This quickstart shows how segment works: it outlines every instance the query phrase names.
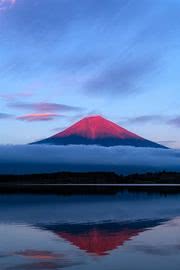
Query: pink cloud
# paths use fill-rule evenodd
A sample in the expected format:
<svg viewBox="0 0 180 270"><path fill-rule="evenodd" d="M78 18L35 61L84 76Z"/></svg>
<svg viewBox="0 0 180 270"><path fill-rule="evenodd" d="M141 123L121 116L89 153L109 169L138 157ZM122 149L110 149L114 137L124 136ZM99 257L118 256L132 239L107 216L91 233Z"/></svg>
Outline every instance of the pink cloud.
<svg viewBox="0 0 180 270"><path fill-rule="evenodd" d="M48 121L53 120L58 117L60 117L60 115L59 114L49 113L35 113L31 114L27 114L22 116L17 117L16 119L30 122L37 121Z"/></svg>

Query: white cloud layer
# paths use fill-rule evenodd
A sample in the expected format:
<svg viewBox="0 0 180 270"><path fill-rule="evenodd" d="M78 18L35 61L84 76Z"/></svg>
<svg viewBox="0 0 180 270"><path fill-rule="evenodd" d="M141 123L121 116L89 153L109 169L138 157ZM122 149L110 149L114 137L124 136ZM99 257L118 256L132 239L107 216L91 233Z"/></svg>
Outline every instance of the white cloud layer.
<svg viewBox="0 0 180 270"><path fill-rule="evenodd" d="M71 145L67 146L37 145L9 145L5 146L3 144L0 148L0 173L33 173L42 172L65 171L113 171L121 173L125 173L167 170L176 171L180 171L180 150L168 149L139 148L127 146L104 147L98 146L85 146L81 145L77 146Z"/></svg>

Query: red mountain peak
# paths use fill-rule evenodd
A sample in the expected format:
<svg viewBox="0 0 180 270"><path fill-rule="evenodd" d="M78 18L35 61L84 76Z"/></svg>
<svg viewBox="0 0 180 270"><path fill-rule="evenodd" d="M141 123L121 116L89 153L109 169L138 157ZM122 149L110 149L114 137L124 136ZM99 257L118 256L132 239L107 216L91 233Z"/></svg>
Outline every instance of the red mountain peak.
<svg viewBox="0 0 180 270"><path fill-rule="evenodd" d="M96 116L92 116L86 117L76 123L65 130L55 135L54 137L58 138L63 137L75 135L80 136L91 139L103 138L112 137L123 139L135 138L142 139L138 135L134 134L114 123L98 115L94 115Z"/></svg>

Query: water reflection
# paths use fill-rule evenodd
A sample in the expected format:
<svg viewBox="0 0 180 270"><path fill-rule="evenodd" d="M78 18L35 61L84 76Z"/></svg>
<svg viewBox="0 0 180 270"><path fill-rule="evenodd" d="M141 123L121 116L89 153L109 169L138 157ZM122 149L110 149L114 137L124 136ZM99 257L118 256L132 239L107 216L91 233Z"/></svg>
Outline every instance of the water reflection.
<svg viewBox="0 0 180 270"><path fill-rule="evenodd" d="M163 197L159 195L148 196L144 194L120 194L120 195L109 197L78 197L28 196L24 197L20 196L0 196L0 269L5 270L26 270L30 269L34 270L63 269L63 268L75 270L102 270L106 269L117 270L121 269L126 270L132 269L145 270L155 269L175 270L180 268L180 195L174 195Z"/></svg>
<svg viewBox="0 0 180 270"><path fill-rule="evenodd" d="M44 250L43 251L39 250L26 250L24 251L15 253L15 255L19 255L25 257L35 259L51 260L52 258L52 260L60 258L63 258L63 255Z"/></svg>
<svg viewBox="0 0 180 270"><path fill-rule="evenodd" d="M60 224L45 226L43 227L48 230L53 232L61 238L65 239L73 245L82 250L94 255L101 256L108 255L112 251L116 249L120 246L122 246L128 241L129 241L142 232L152 227L156 226L162 222L162 220L155 220L151 221L147 221L120 223L112 223L86 224Z"/></svg>
<svg viewBox="0 0 180 270"><path fill-rule="evenodd" d="M66 266L53 262L39 262L35 263L23 264L19 265L5 268L8 270L39 270L43 269L41 270L56 269L54 270L58 269L63 268Z"/></svg>

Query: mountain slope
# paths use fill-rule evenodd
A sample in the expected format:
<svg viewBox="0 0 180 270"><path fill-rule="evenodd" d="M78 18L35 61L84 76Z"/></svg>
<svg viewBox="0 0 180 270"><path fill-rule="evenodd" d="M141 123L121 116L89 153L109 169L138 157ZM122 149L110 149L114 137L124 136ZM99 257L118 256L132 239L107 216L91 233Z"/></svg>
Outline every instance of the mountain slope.
<svg viewBox="0 0 180 270"><path fill-rule="evenodd" d="M35 144L44 144L67 145L81 145L79 144L88 145L98 145L107 146L126 145L140 147L142 147L167 148L161 145L145 139L131 132L108 120L100 116L91 116L82 119L73 125L61 132L51 137L34 143Z"/></svg>

